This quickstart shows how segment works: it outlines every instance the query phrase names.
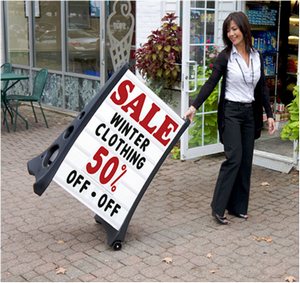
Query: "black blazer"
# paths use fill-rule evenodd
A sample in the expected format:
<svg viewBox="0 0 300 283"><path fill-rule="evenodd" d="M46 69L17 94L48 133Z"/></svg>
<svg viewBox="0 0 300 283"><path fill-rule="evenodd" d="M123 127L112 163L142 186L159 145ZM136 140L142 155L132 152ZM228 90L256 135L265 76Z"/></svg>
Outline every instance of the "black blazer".
<svg viewBox="0 0 300 283"><path fill-rule="evenodd" d="M227 70L227 65L230 54L230 50L226 48L220 52L214 64L212 73L210 77L202 87L199 93L196 98L192 103L192 104L197 110L209 96L214 89L221 78L223 78L221 85L221 92L219 101L218 106L218 127L220 139L221 143L223 143L222 136L224 125L225 86L226 86ZM255 139L259 138L261 134L261 130L263 126L263 106L268 118L273 118L273 116L269 100L269 92L266 86L265 81L263 58L260 52L261 69L261 74L260 79L257 84L254 91L254 96L255 100L253 103L254 114L255 120Z"/></svg>

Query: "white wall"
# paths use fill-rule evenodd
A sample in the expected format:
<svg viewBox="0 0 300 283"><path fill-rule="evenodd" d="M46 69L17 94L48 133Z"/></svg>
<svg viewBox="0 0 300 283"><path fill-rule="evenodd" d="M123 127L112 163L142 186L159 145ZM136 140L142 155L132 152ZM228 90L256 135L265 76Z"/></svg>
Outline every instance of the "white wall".
<svg viewBox="0 0 300 283"><path fill-rule="evenodd" d="M179 10L180 0L150 0L152 1L146 0L137 0L136 3L136 49L148 41L147 37L151 34L151 32L160 28L161 24L161 18L167 13L173 12L179 17ZM142 79L138 72L135 74L141 79ZM178 19L179 23L179 18Z"/></svg>
<svg viewBox="0 0 300 283"><path fill-rule="evenodd" d="M147 41L147 37L149 36L152 31L158 29L161 25L161 18L168 12L175 12L176 15L179 16L179 1L175 0L164 0L166 1L154 0L151 1L147 0L137 0L136 3L136 47L139 48L141 44L143 44Z"/></svg>
<svg viewBox="0 0 300 283"><path fill-rule="evenodd" d="M152 30L156 30L160 26L161 22L161 1L138 0L137 2L136 0L136 48L139 48L142 44L146 42L148 37Z"/></svg>

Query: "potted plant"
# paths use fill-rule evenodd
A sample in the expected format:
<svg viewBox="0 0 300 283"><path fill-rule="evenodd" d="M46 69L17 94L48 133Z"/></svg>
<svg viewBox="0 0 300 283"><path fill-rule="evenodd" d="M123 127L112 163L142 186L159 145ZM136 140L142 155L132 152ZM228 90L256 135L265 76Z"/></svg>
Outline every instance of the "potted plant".
<svg viewBox="0 0 300 283"><path fill-rule="evenodd" d="M174 101L172 99L172 93L171 89L175 87L180 82L181 74L181 64L182 36L182 29L175 21L177 18L174 13L167 13L162 19L162 24L160 28L152 32L148 37L148 41L139 48L137 50L135 55L136 59L136 67L147 83L150 88L166 102L174 105Z"/></svg>

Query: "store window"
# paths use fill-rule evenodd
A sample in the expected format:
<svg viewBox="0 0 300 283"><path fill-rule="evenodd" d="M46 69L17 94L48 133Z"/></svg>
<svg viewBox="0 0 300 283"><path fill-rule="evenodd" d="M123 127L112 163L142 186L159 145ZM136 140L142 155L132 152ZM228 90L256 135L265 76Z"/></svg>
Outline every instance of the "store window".
<svg viewBox="0 0 300 283"><path fill-rule="evenodd" d="M106 54L105 58L106 66L106 79L110 77L113 73L125 63L130 63L130 65L133 65L135 48L135 16L136 10L135 1L107 1L105 6L106 16Z"/></svg>
<svg viewBox="0 0 300 283"><path fill-rule="evenodd" d="M34 17L35 41L35 66L41 68L45 67L49 69L56 70L62 70L61 51L61 14L60 1L38 1L38 6L34 4L34 13L36 16Z"/></svg>
<svg viewBox="0 0 300 283"><path fill-rule="evenodd" d="M7 42L9 57L9 61L14 64L23 65L29 65L29 40L28 29L29 31L28 24L29 16L27 2L23 1L7 1L7 6L8 16L7 25L8 29L7 36L8 42Z"/></svg>
<svg viewBox="0 0 300 283"><path fill-rule="evenodd" d="M67 15L68 13L67 22L67 71L70 72L95 76L100 76L100 9L101 1L71 1L67 3Z"/></svg>

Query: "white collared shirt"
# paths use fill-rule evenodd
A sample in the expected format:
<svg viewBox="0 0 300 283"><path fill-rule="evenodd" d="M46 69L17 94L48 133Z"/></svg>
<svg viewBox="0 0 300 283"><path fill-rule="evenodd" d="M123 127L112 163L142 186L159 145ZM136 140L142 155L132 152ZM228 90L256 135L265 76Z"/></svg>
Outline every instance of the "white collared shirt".
<svg viewBox="0 0 300 283"><path fill-rule="evenodd" d="M232 101L247 103L254 101L254 90L256 85L260 78L261 74L261 66L259 53L255 50L250 52L249 67L246 63L242 56L238 52L235 46L233 46L229 60L228 59L227 72L226 86L225 93L225 99Z"/></svg>

